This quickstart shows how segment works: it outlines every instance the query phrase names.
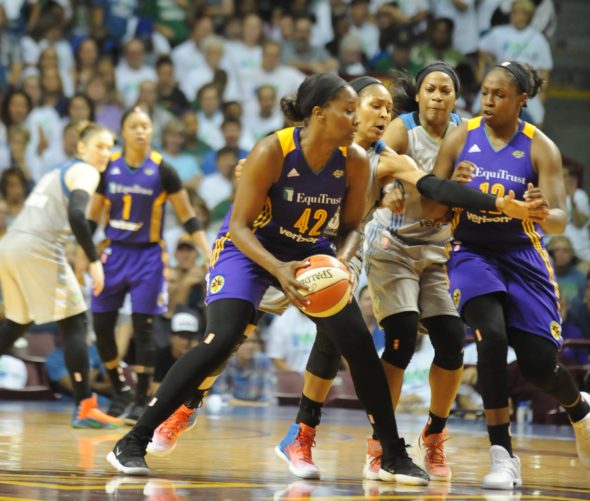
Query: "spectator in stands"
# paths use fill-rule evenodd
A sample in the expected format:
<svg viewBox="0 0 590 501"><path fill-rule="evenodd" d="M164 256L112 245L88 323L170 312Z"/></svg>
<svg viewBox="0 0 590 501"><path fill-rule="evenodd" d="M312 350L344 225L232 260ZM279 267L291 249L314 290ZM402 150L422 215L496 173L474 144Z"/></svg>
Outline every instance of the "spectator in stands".
<svg viewBox="0 0 590 501"><path fill-rule="evenodd" d="M418 67L422 67L437 61L443 61L454 67L455 67L464 60L463 53L453 47L453 36L455 24L450 18L439 18L431 21L427 36L427 42L416 45L412 52L412 60Z"/></svg>
<svg viewBox="0 0 590 501"><path fill-rule="evenodd" d="M262 351L262 344L259 337L258 331L254 331L243 343L235 354L228 361L222 374L215 383L210 394L219 394L227 396L231 399L229 403L236 405L252 403L269 403L273 397L273 364Z"/></svg>
<svg viewBox="0 0 590 501"><path fill-rule="evenodd" d="M590 264L590 202L587 194L579 185L578 169L573 165L566 161L564 164L564 179L566 191L566 206L568 217L568 222L566 227L565 234L571 241L575 254L581 259Z"/></svg>
<svg viewBox="0 0 590 501"><path fill-rule="evenodd" d="M6 202L4 199L0 198L0 238L1 238L5 235L7 228L7 223L8 207ZM3 318L3 313L2 315L2 320Z"/></svg>
<svg viewBox="0 0 590 501"><path fill-rule="evenodd" d="M60 118L63 118L67 113L68 100L64 94L63 86L61 77L57 67L49 67L42 70L40 76L41 98L41 106L46 106L52 108L56 111Z"/></svg>
<svg viewBox="0 0 590 501"><path fill-rule="evenodd" d="M481 79L490 64L498 64L504 61L513 60L529 64L536 69L545 81L545 85L540 95L532 99L527 100L527 110L533 122L538 125L543 124L545 110L543 104L546 86L553 63L550 47L543 35L530 25L535 9L534 3L530 0L515 0L512 5L510 16L510 24L495 27L481 39L479 44L480 56L478 77Z"/></svg>
<svg viewBox="0 0 590 501"><path fill-rule="evenodd" d="M262 46L262 61L259 68L254 68L242 71L240 78L243 94L243 103L247 113L251 113L251 110L255 108L257 89L262 85L272 85L276 90L277 96L279 99L284 96L296 92L299 85L303 82L305 75L300 71L287 65L281 64L281 56L282 48L280 44L273 41L267 40ZM281 112L277 102L276 107L276 111Z"/></svg>
<svg viewBox="0 0 590 501"><path fill-rule="evenodd" d="M316 336L316 325L295 307L291 305L282 315L274 317L268 328L266 351L266 355L272 362L276 371L295 371L303 374Z"/></svg>
<svg viewBox="0 0 590 501"><path fill-rule="evenodd" d="M208 16L199 16L194 19L191 26L190 38L174 48L171 55L175 68L177 81L181 81L190 72L205 65L204 57L202 51L202 41L209 36L214 34L214 27L213 20ZM194 96L187 95L186 97L192 101Z"/></svg>
<svg viewBox="0 0 590 501"><path fill-rule="evenodd" d="M236 118L226 118L221 125L221 131L224 143L222 147L230 147L236 149L238 160L246 158L248 152L252 145L248 138L243 139L243 129L241 123ZM209 176L218 172L218 150L207 154L203 161L202 170L205 176Z"/></svg>
<svg viewBox="0 0 590 501"><path fill-rule="evenodd" d="M560 297L565 301L566 305L570 304L574 301L582 301L586 281L585 277L581 271L576 267L578 260L569 238L564 235L552 237L547 247L547 249L551 257L556 280L559 286Z"/></svg>
<svg viewBox="0 0 590 501"><path fill-rule="evenodd" d="M196 160L193 155L188 154L184 150L185 137L186 133L184 123L177 119L171 119L165 126L162 135L162 153L164 160L170 164L177 171L184 186L191 189L196 190L200 184L202 173Z"/></svg>
<svg viewBox="0 0 590 501"><path fill-rule="evenodd" d="M409 31L405 30L399 32L392 44L388 44L384 50L372 61L372 66L373 70L381 73L385 73L391 70L405 71L414 77L422 67L413 61L411 55L413 47L413 40Z"/></svg>
<svg viewBox="0 0 590 501"><path fill-rule="evenodd" d="M414 36L419 38L423 35L427 28L427 20L430 14L430 9L429 0L398 0L395 2L388 2L377 7L388 12L395 20L397 24L411 30Z"/></svg>
<svg viewBox="0 0 590 501"><path fill-rule="evenodd" d="M233 146L224 146L216 152L216 169L215 173L207 175L204 177L199 188L199 194L205 201L208 207L212 212L212 221L220 221L224 217L233 196L234 190L234 171L239 159L238 156L239 152L237 148ZM222 203L223 207L217 207Z"/></svg>
<svg viewBox="0 0 590 501"><path fill-rule="evenodd" d="M95 73L99 55L99 49L96 40L90 37L88 37L78 42L75 51L75 67L73 72L74 76L74 87L76 92L82 92L86 89L89 82Z"/></svg>
<svg viewBox="0 0 590 501"><path fill-rule="evenodd" d="M276 107L277 101L276 89L272 85L266 84L257 88L257 105L256 112L250 113L245 117L244 128L250 132L256 142L271 133L284 127L284 118L282 113L278 112Z"/></svg>
<svg viewBox="0 0 590 501"><path fill-rule="evenodd" d="M584 339L582 329L575 323L570 320L569 315L569 304L564 296L560 296L560 313L562 317L562 330L561 334L564 340L579 340ZM559 355L559 360L568 365L586 365L589 361L589 351L587 347L582 347L564 346ZM579 298L571 302L580 304L581 300Z"/></svg>
<svg viewBox="0 0 590 501"><path fill-rule="evenodd" d="M366 58L370 59L376 55L379 49L379 30L370 17L369 8L370 0L352 0L349 5L349 9L351 24L349 33L357 36L362 42L362 50Z"/></svg>
<svg viewBox="0 0 590 501"><path fill-rule="evenodd" d="M64 396L73 396L73 390L72 380L66 367L64 352L64 348L59 344L55 349L47 355L46 362L47 372L50 380L58 392ZM89 370L88 375L91 391L101 395L111 396L111 386L95 344L92 340L92 336L88 335L88 344ZM57 336L58 341L61 336Z"/></svg>
<svg viewBox="0 0 590 501"><path fill-rule="evenodd" d="M63 90L63 94L68 97L71 97L74 93L73 69L68 70L64 69L59 65L58 54L57 50L53 47L49 46L42 51L38 61L37 66L41 74L48 69L54 69L58 72L61 79Z"/></svg>
<svg viewBox="0 0 590 501"><path fill-rule="evenodd" d="M91 121L95 121L95 116L94 105L91 99L85 93L76 93L69 101L67 105L67 114L64 121L66 123L70 122Z"/></svg>
<svg viewBox="0 0 590 501"><path fill-rule="evenodd" d="M153 24L154 29L166 38L170 45L175 46L185 41L189 34L187 26L187 22L190 6L190 2L163 2L155 0L144 0L142 3L142 14L148 18Z"/></svg>
<svg viewBox="0 0 590 501"><path fill-rule="evenodd" d="M568 321L577 326L582 330L583 337L586 339L590 339L590 271L586 278L586 282L582 300L573 302L569 305L568 314Z"/></svg>
<svg viewBox="0 0 590 501"><path fill-rule="evenodd" d="M214 149L218 149L224 145L224 139L220 129L223 122L223 115L221 111L221 101L218 87L212 83L207 83L200 88L197 93L197 102L199 109L197 114L199 123L199 139L203 141Z"/></svg>
<svg viewBox="0 0 590 501"><path fill-rule="evenodd" d="M139 95L140 84L145 81L157 82L157 77L155 69L145 63L145 47L143 41L134 37L126 43L124 49L124 56L119 62L115 70L117 90L121 93L124 105L128 107L135 105ZM154 133L155 137L159 137Z"/></svg>
<svg viewBox="0 0 590 501"><path fill-rule="evenodd" d="M228 42L226 45L230 59L233 61L233 67L237 69L238 75L244 70L258 68L261 66L262 58L262 52L261 43L263 34L262 27L263 29L262 21L259 15L255 13L251 13L244 17L242 27L241 39L234 42Z"/></svg>
<svg viewBox="0 0 590 501"><path fill-rule="evenodd" d="M473 56L474 62L477 55L479 36L477 9L478 0L433 0L432 5L434 18L446 18L452 21L454 26L458 29L452 30L451 45L462 54Z"/></svg>
<svg viewBox="0 0 590 501"><path fill-rule="evenodd" d="M184 94L180 89L177 81L174 75L174 65L172 59L168 56L164 55L159 57L156 63L156 69L158 80L157 84L158 94L158 103L175 116L180 117L184 112L188 110L190 106L189 102Z"/></svg>
<svg viewBox="0 0 590 501"><path fill-rule="evenodd" d="M6 226L9 227L16 218L23 208L25 199L27 194L27 180L22 170L17 167L12 167L3 171L0 177L0 194L7 204L6 221Z"/></svg>
<svg viewBox="0 0 590 501"><path fill-rule="evenodd" d="M155 81L149 80L144 80L139 85L139 94L135 105L139 106L147 111L152 121L153 133L152 143L155 147L160 148L164 129L167 123L174 119L174 116L161 105L158 102L157 85Z"/></svg>
<svg viewBox="0 0 590 501"><path fill-rule="evenodd" d="M101 42L103 52L111 52L115 51L122 45L124 37L127 32L129 23L137 12L138 4L138 0L126 0L123 2L119 0L92 0L91 5L91 16L90 23L92 36ZM131 102L135 100L131 98Z"/></svg>
<svg viewBox="0 0 590 501"><path fill-rule="evenodd" d="M355 76L364 75L367 71L365 64L365 56L363 52L363 42L358 36L351 34L346 34L341 41L339 53L339 73L346 75Z"/></svg>
<svg viewBox="0 0 590 501"><path fill-rule="evenodd" d="M325 72L336 71L338 67L338 63L336 59L332 58L324 47L316 46L311 44L312 23L311 19L307 17L300 17L295 22L293 40L284 42L283 49L282 59L284 63L304 72L311 73L321 73Z"/></svg>
<svg viewBox="0 0 590 501"><path fill-rule="evenodd" d="M178 307L170 319L170 328L168 334L168 344L157 350L157 355L154 376L151 387L151 393L154 394L166 374L172 365L190 349L201 341L204 331L204 323L197 312L188 308Z"/></svg>
<svg viewBox="0 0 590 501"><path fill-rule="evenodd" d="M109 92L106 84L103 78L96 73L88 82L86 90L86 94L92 102L95 112L95 119L97 123L106 127L118 135L120 128L120 124L123 111L118 102L113 98L114 94Z"/></svg>
<svg viewBox="0 0 590 501"><path fill-rule="evenodd" d="M200 167L202 167L204 158L208 152L214 151L209 144L200 139L199 134L199 120L196 112L188 110L181 116L185 127L185 151L190 154L194 155Z"/></svg>
<svg viewBox="0 0 590 501"><path fill-rule="evenodd" d="M205 280L207 270L206 264L202 262L202 257L189 235L184 234L177 240L176 249L174 256L177 264L175 268L178 273L178 284L174 300L177 306L185 306L191 308L204 314Z"/></svg>
<svg viewBox="0 0 590 501"><path fill-rule="evenodd" d="M10 159L10 164L13 168L17 168L25 176L27 183L27 187L33 184L31 173L31 169L37 171L42 165L39 158L28 148L30 141L30 134L29 130L22 126L10 126L8 133L8 139Z"/></svg>

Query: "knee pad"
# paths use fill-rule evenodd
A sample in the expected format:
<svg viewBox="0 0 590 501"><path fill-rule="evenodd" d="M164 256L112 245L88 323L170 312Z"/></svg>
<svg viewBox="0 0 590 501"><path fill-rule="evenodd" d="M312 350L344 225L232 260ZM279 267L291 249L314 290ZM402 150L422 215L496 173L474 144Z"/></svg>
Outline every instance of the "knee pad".
<svg viewBox="0 0 590 501"><path fill-rule="evenodd" d="M418 323L418 312L404 312L398 314L392 315L384 319L381 324L385 332L385 348L381 358L388 363L400 369L406 369L414 353L416 344Z"/></svg>
<svg viewBox="0 0 590 501"><path fill-rule="evenodd" d="M465 340L465 328L461 318L450 316L439 316L423 320L423 322L428 330L431 342L435 350L433 363L443 369L451 371L460 369L463 364L463 348Z"/></svg>
<svg viewBox="0 0 590 501"><path fill-rule="evenodd" d="M136 366L153 367L155 366L156 348L153 336L153 316L144 314L133 313L132 317L136 354Z"/></svg>
<svg viewBox="0 0 590 501"><path fill-rule="evenodd" d="M340 367L341 359L341 354L322 329L319 326L316 337L309 356L306 368L307 371L323 379L334 379L336 376Z"/></svg>
<svg viewBox="0 0 590 501"><path fill-rule="evenodd" d="M104 363L106 363L118 360L118 355L117 346L115 340L115 328L117 320L118 312L101 312L93 313L93 326L96 336L96 343L99 354Z"/></svg>

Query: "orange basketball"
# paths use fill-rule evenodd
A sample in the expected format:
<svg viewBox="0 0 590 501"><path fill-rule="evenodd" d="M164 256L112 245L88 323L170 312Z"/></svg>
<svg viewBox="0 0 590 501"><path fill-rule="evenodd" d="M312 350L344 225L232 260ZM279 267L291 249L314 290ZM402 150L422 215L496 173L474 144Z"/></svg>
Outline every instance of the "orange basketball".
<svg viewBox="0 0 590 501"><path fill-rule="evenodd" d="M309 287L309 291L300 291L311 303L305 307L304 313L316 317L326 317L334 315L343 309L349 301L352 292L349 280L349 273L347 267L333 256L318 254L308 258L311 264L307 267L298 269L296 273L297 280Z"/></svg>

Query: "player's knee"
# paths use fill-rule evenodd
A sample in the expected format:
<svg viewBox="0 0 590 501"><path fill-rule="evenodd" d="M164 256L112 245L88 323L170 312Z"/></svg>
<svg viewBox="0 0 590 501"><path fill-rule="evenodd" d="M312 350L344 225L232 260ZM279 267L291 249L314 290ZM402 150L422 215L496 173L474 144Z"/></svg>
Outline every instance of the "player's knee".
<svg viewBox="0 0 590 501"><path fill-rule="evenodd" d="M406 369L414 353L417 339L418 315L416 312L406 312L390 316L384 319L381 324L385 332L385 347L381 358L388 363L400 369Z"/></svg>
<svg viewBox="0 0 590 501"><path fill-rule="evenodd" d="M433 363L439 367L446 370L456 370L463 366L463 350L465 338L465 333L462 321L457 317L441 317L442 325L446 327L442 330L432 329L428 327L431 341L435 351Z"/></svg>
<svg viewBox="0 0 590 501"><path fill-rule="evenodd" d="M317 349L314 346L309 356L306 370L317 377L330 380L335 378L340 366L341 356L337 353L327 353Z"/></svg>

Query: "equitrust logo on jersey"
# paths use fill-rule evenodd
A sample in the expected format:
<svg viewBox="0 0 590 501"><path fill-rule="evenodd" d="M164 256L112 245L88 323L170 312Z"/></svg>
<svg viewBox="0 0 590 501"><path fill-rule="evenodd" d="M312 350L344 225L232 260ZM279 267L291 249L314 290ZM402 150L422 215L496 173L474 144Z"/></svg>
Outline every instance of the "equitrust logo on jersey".
<svg viewBox="0 0 590 501"><path fill-rule="evenodd" d="M294 194L294 188L289 187L285 187L284 189L283 196L286 201L293 202Z"/></svg>

